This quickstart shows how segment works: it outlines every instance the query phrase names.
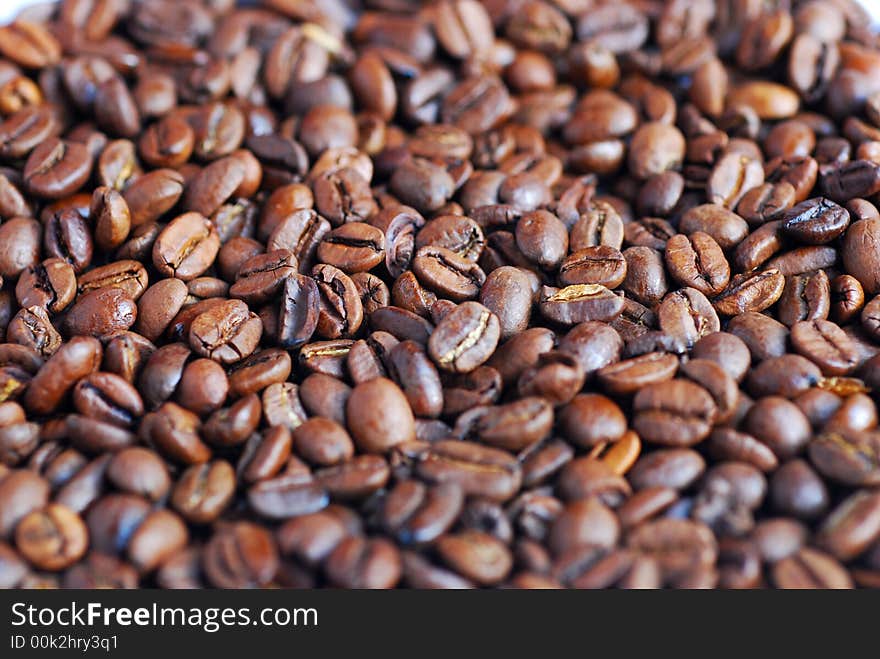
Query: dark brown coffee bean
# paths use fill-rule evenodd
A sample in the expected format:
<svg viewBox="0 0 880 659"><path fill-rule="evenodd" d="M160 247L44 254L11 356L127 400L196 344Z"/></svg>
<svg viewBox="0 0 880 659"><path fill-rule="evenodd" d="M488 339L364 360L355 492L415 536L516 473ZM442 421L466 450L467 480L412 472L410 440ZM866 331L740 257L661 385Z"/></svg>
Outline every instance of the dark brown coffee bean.
<svg viewBox="0 0 880 659"><path fill-rule="evenodd" d="M880 478L880 452L878 452L880 438L876 432L862 432L841 431L822 434L810 441L808 448L811 462L825 476L851 486L868 486L876 484Z"/></svg>
<svg viewBox="0 0 880 659"><path fill-rule="evenodd" d="M453 124L474 136L496 126L513 111L512 103L506 88L500 80L491 76L477 76L463 81L452 89L443 100L441 114L442 122Z"/></svg>
<svg viewBox="0 0 880 659"><path fill-rule="evenodd" d="M415 432L413 415L403 392L392 381L382 378L360 384L354 388L346 403L346 413L349 418L357 418L361 420L356 426L350 427L355 441L362 450L373 452L384 452L399 443L410 441L414 438Z"/></svg>
<svg viewBox="0 0 880 659"><path fill-rule="evenodd" d="M606 246L596 246L582 249L569 255L561 264L559 270L559 280L563 285L584 284L599 284L611 289L618 287L626 278L627 263L622 254L616 249Z"/></svg>
<svg viewBox="0 0 880 659"><path fill-rule="evenodd" d="M826 554L816 550L805 547L794 554L775 563L772 569L773 581L778 588L789 589L819 588L826 589L848 589L854 587L851 578L842 565Z"/></svg>
<svg viewBox="0 0 880 659"><path fill-rule="evenodd" d="M840 324L845 324L854 318L861 312L865 302L864 291L860 282L854 277L845 274L835 277L830 283L831 314L833 319Z"/></svg>
<svg viewBox="0 0 880 659"><path fill-rule="evenodd" d="M486 279L486 275L478 265L443 247L426 246L418 250L412 262L412 268L422 285L441 296L460 302L475 298Z"/></svg>
<svg viewBox="0 0 880 659"><path fill-rule="evenodd" d="M82 272L91 262L93 255L93 241L83 217L77 210L67 209L51 215L46 222L44 228L44 243L46 250L51 256L63 259L72 265L76 273Z"/></svg>
<svg viewBox="0 0 880 659"><path fill-rule="evenodd" d="M217 587L234 588L253 588L267 585L274 577L278 569L278 560L277 548L271 534L263 528L255 524L247 522L238 522L227 527L223 527L212 536L205 548L203 558L203 567L208 580Z"/></svg>
<svg viewBox="0 0 880 659"><path fill-rule="evenodd" d="M671 275L679 284L693 288L706 295L712 296L721 293L726 287L730 278L730 267L718 243L710 235L700 232L695 232L689 236L678 234L667 242L664 256L667 267Z"/></svg>
<svg viewBox="0 0 880 659"><path fill-rule="evenodd" d="M23 307L40 306L44 307L51 313L57 313L65 309L73 300L76 293L76 282L74 270L71 265L61 259L52 258L31 266L21 272L15 289L18 302ZM2 226L7 226L12 222L8 222Z"/></svg>
<svg viewBox="0 0 880 659"><path fill-rule="evenodd" d="M819 545L843 562L850 560L862 553L880 536L880 500L877 495L869 490L862 490L849 497L830 513L819 532L818 539Z"/></svg>
<svg viewBox="0 0 880 659"><path fill-rule="evenodd" d="M292 434L294 452L310 463L322 466L329 466L342 463L352 458L354 451L354 446L350 437L343 427L331 419L316 417L306 421L295 429Z"/></svg>
<svg viewBox="0 0 880 659"><path fill-rule="evenodd" d="M390 491L384 501L381 516L383 526L404 544L421 544L434 541L449 529L458 517L463 505L463 491L456 485L450 483L431 486L427 486L417 481L409 480L400 483Z"/></svg>
<svg viewBox="0 0 880 659"><path fill-rule="evenodd" d="M184 180L181 174L172 169L158 169L140 176L124 189L123 197L129 207L131 227L138 227L157 220L174 206L184 191Z"/></svg>
<svg viewBox="0 0 880 659"><path fill-rule="evenodd" d="M223 446L238 445L244 443L247 439L256 429L260 421L261 411L260 399L255 394L250 394L233 403L230 407L215 411L201 428L206 441L214 445Z"/></svg>
<svg viewBox="0 0 880 659"><path fill-rule="evenodd" d="M61 337L49 318L44 307L35 306L22 309L10 320L7 329L7 341L25 346L39 353L42 357L47 359L61 347Z"/></svg>
<svg viewBox="0 0 880 659"><path fill-rule="evenodd" d="M119 288L105 287L96 289L82 295L68 312L64 320L64 332L71 336L80 336L84 335L102 337L129 329L135 322L137 315L137 306L132 298L127 295L125 291Z"/></svg>
<svg viewBox="0 0 880 659"><path fill-rule="evenodd" d="M684 288L667 295L657 309L657 315L660 328L676 340L689 347L704 336L720 330L720 322L710 302L699 290L692 288Z"/></svg>
<svg viewBox="0 0 880 659"><path fill-rule="evenodd" d="M38 414L47 414L53 411L79 379L98 369L101 359L102 352L100 343L92 337L74 337L64 345L43 365L30 383L25 399L26 408Z"/></svg>
<svg viewBox="0 0 880 659"><path fill-rule="evenodd" d="M428 353L441 369L454 372L469 372L486 361L494 351L499 339L500 331L498 318L485 307L475 302L464 302L443 319L431 335L428 344Z"/></svg>
<svg viewBox="0 0 880 659"><path fill-rule="evenodd" d="M674 377L679 365L678 359L674 355L666 353L653 352L629 359L610 364L598 370L597 375L599 382L609 393L621 395L634 393L647 386L656 384L670 380Z"/></svg>
<svg viewBox="0 0 880 659"><path fill-rule="evenodd" d="M786 278L785 287L778 303L778 316L783 323L791 327L797 322L810 320L827 318L831 304L830 287L827 276L823 270L801 275L792 275Z"/></svg>
<svg viewBox="0 0 880 659"><path fill-rule="evenodd" d="M853 343L840 327L833 322L821 319L799 321L792 326L791 339L793 348L819 366L823 373L827 375L842 375L847 373L859 363L859 358Z"/></svg>
<svg viewBox="0 0 880 659"><path fill-rule="evenodd" d="M261 333L261 324L258 317L242 302L237 300L226 300L211 309L205 311L194 318L189 331L189 344L196 353L226 364L236 362L250 355L256 349Z"/></svg>
<svg viewBox="0 0 880 659"><path fill-rule="evenodd" d="M623 298L615 294L604 286L597 284L576 284L560 289L544 286L539 303L539 309L548 319L564 324L574 324L589 321L603 321L607 322L614 319L621 313L623 306Z"/></svg>
<svg viewBox="0 0 880 659"><path fill-rule="evenodd" d="M393 544L382 538L368 539L357 537L350 537L341 541L327 559L325 569L331 582L341 587L347 588L378 589L393 588L401 576L401 561L399 552Z"/></svg>
<svg viewBox="0 0 880 659"><path fill-rule="evenodd" d="M656 250L650 247L637 245L622 251L627 263L626 277L623 283L623 288L627 295L639 302L649 307L655 306L663 297L667 293L668 289L662 255ZM663 239L661 247L666 244L666 239Z"/></svg>
<svg viewBox="0 0 880 659"><path fill-rule="evenodd" d="M33 150L28 158L23 174L26 186L31 193L46 199L59 199L77 191L90 177L93 159L84 145L74 142L52 138L43 142Z"/></svg>
<svg viewBox="0 0 880 659"><path fill-rule="evenodd" d="M209 220L197 213L186 213L176 218L166 226L158 236L152 251L153 265L164 275L189 281L203 274L210 266L219 249L220 243L216 230Z"/></svg>
<svg viewBox="0 0 880 659"><path fill-rule="evenodd" d="M733 316L747 312L755 312L762 311L775 303L782 294L785 283L784 275L777 269L769 269L751 276L745 275L733 279L730 286L713 300L713 305L718 312L723 315Z"/></svg>
<svg viewBox="0 0 880 659"><path fill-rule="evenodd" d="M815 385L821 377L821 372L818 367L808 360L798 355L789 354L766 359L752 371L749 377L749 390L754 396L773 395L778 395L791 398Z"/></svg>
<svg viewBox="0 0 880 659"><path fill-rule="evenodd" d="M799 242L810 244L822 244L830 242L843 233L849 224L849 215L842 207L827 199L819 197L800 203L788 210L782 217L782 230L790 237Z"/></svg>
<svg viewBox="0 0 880 659"><path fill-rule="evenodd" d="M639 390L632 403L635 413L634 428L645 441L675 446L689 446L702 440L708 435L717 413L717 406L706 390L699 386L684 380L673 380L667 383L649 385Z"/></svg>

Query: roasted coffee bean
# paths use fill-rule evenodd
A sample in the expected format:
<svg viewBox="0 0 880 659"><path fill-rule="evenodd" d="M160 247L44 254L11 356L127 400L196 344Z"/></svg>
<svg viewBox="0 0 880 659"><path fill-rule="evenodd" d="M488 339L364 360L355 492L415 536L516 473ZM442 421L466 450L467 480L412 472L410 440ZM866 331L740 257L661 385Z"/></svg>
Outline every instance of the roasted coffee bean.
<svg viewBox="0 0 880 659"><path fill-rule="evenodd" d="M30 383L24 400L27 408L37 414L47 414L53 411L79 379L94 371L99 367L102 353L101 346L96 339L89 337L73 337L70 341L61 347L40 369Z"/></svg>
<svg viewBox="0 0 880 659"><path fill-rule="evenodd" d="M836 481L853 486L868 486L876 484L880 478L880 440L876 431L864 432L857 432L840 430L819 435L809 442L808 451L812 463L822 474Z"/></svg>
<svg viewBox="0 0 880 659"><path fill-rule="evenodd" d="M714 299L713 305L718 312L723 315L733 316L747 312L757 312L762 311L771 306L779 299L782 294L785 283L784 275L777 269L769 269L751 276L745 275L733 278L729 287Z"/></svg>
<svg viewBox="0 0 880 659"><path fill-rule="evenodd" d="M512 266L502 266L489 273L480 292L480 301L487 309L498 317L500 328L500 338L503 340L527 329L531 314L533 295L528 275L521 270Z"/></svg>
<svg viewBox="0 0 880 659"><path fill-rule="evenodd" d="M749 377L749 390L754 396L773 395L778 395L791 398L815 385L819 382L821 375L819 368L808 360L798 355L787 354L777 357L766 359L752 371Z"/></svg>
<svg viewBox="0 0 880 659"><path fill-rule="evenodd" d="M819 366L823 373L827 375L842 375L847 373L855 367L859 362L858 354L853 343L841 328L831 321L820 319L799 321L792 326L791 341L793 348Z"/></svg>
<svg viewBox="0 0 880 659"><path fill-rule="evenodd" d="M668 291L667 281L662 256L656 249L641 245L626 248L623 253L627 264L626 276L623 284L623 288L626 294L645 306L652 307L656 305ZM661 247L667 242L664 237Z"/></svg>
<svg viewBox="0 0 880 659"><path fill-rule="evenodd" d="M678 359L673 354L652 352L629 359L616 362L599 369L596 374L601 385L610 393L620 395L630 394L639 391L646 386L670 380L674 377L679 365Z"/></svg>
<svg viewBox="0 0 880 659"><path fill-rule="evenodd" d="M706 297L699 290L692 288L684 288L667 295L657 309L657 315L660 328L675 340L689 347L702 337L720 330L720 323L714 309Z"/></svg>
<svg viewBox="0 0 880 659"><path fill-rule="evenodd" d="M397 385L383 377L360 384L353 389L346 403L346 418L360 418L359 424L350 427L356 444L363 450L371 452L384 452L401 443L411 441L415 438L414 418L404 393Z"/></svg>
<svg viewBox="0 0 880 659"><path fill-rule="evenodd" d="M612 247L600 246L585 248L573 253L562 262L559 268L559 280L563 285L584 284L599 284L611 289L615 288L623 282L626 276L627 262L621 253Z"/></svg>
<svg viewBox="0 0 880 659"><path fill-rule="evenodd" d="M652 384L640 389L633 401L633 408L635 413L634 430L646 441L675 446L689 446L703 440L711 431L711 426L717 414L716 404L707 391L701 387L686 380L673 380L667 383Z"/></svg>
<svg viewBox="0 0 880 659"><path fill-rule="evenodd" d="M51 138L43 142L32 151L26 162L23 176L27 189L33 194L45 199L59 199L75 192L85 183L91 174L92 158L85 146L81 144L56 138Z"/></svg>
<svg viewBox="0 0 880 659"><path fill-rule="evenodd" d="M460 302L475 298L486 280L486 275L478 265L443 247L426 246L417 251L412 261L413 271L423 286L441 296Z"/></svg>
<svg viewBox="0 0 880 659"><path fill-rule="evenodd" d="M363 222L353 222L334 229L324 236L317 250L317 256L320 261L337 267L348 274L370 270L384 261L385 235L378 229Z"/></svg>
<svg viewBox="0 0 880 659"><path fill-rule="evenodd" d="M331 265L319 264L312 270L312 278L316 281L319 297L319 307L317 317L316 331L319 335L329 339L333 339L356 334L363 321L363 307L356 287L349 276Z"/></svg>
<svg viewBox="0 0 880 659"><path fill-rule="evenodd" d="M528 369L521 374L518 383L518 389L521 395L528 396L532 395L541 396L545 398L554 405L561 405L570 401L583 386L586 378L582 365L575 356L561 351L553 351L543 354L537 364L532 368Z"/></svg>
<svg viewBox="0 0 880 659"><path fill-rule="evenodd" d="M545 286L540 293L539 308L544 316L555 322L570 325L588 321L610 321L619 316L623 308L623 297L617 295L601 284L577 284L567 286L561 289Z"/></svg>
<svg viewBox="0 0 880 659"><path fill-rule="evenodd" d="M203 434L207 442L218 446L237 445L243 444L256 429L260 421L261 413L260 400L255 393L240 399L227 408L222 408L216 411L210 416L202 427Z"/></svg>
<svg viewBox="0 0 880 659"><path fill-rule="evenodd" d="M841 324L845 324L855 318L861 311L865 303L864 291L860 282L850 275L845 274L835 277L830 284L831 311L832 319Z"/></svg>
<svg viewBox="0 0 880 659"><path fill-rule="evenodd" d="M137 314L137 306L134 301L123 289L111 287L95 289L80 296L64 318L63 330L70 336L89 336L102 337L127 330L134 324Z"/></svg>
<svg viewBox="0 0 880 659"><path fill-rule="evenodd" d="M9 321L6 332L7 341L25 346L34 350L44 358L48 358L61 347L61 336L52 323L43 307L35 306L22 309Z"/></svg>
<svg viewBox="0 0 880 659"><path fill-rule="evenodd" d="M830 556L819 551L805 547L796 553L773 564L772 573L774 583L778 588L787 589L820 588L825 589L848 589L853 587L852 579L842 566Z"/></svg>
<svg viewBox="0 0 880 659"><path fill-rule="evenodd" d="M827 276L823 270L801 275L792 275L786 278L785 286L777 308L779 318L782 322L790 327L801 321L827 318L831 304L830 287Z"/></svg>
<svg viewBox="0 0 880 659"><path fill-rule="evenodd" d="M43 510L30 513L19 522L15 534L17 547L24 557L38 568L51 571L61 570L77 562L86 552L89 544L88 531L81 517L65 506L58 504L51 504Z"/></svg>
<svg viewBox="0 0 880 659"><path fill-rule="evenodd" d="M730 279L730 267L718 243L710 235L700 232L696 232L688 236L679 233L667 242L664 254L667 267L675 280L682 285L691 287L706 295L717 295L725 289Z"/></svg>
<svg viewBox="0 0 880 659"><path fill-rule="evenodd" d="M819 532L818 543L838 559L842 561L850 560L865 551L880 534L880 500L877 495L869 490L863 490L857 492L842 502L828 517Z"/></svg>
<svg viewBox="0 0 880 659"><path fill-rule="evenodd" d="M560 411L560 430L564 437L576 445L589 448L605 442L614 442L620 440L627 428L626 418L620 408L609 398L596 394L580 394Z"/></svg>
<svg viewBox="0 0 880 659"><path fill-rule="evenodd" d="M782 229L785 234L798 242L810 244L822 244L830 242L842 234L846 230L850 220L849 213L842 207L827 199L819 197L797 204L782 215Z"/></svg>
<svg viewBox="0 0 880 659"><path fill-rule="evenodd" d="M190 212L179 216L167 225L157 237L152 250L152 263L163 275L189 281L203 274L210 266L217 254L220 244L219 238L213 224L199 213Z"/></svg>
<svg viewBox="0 0 880 659"><path fill-rule="evenodd" d="M82 272L91 262L93 255L93 241L84 219L79 212L73 209L67 209L51 215L45 223L43 240L46 250L51 256L63 259L72 265L76 273Z"/></svg>
<svg viewBox="0 0 880 659"><path fill-rule="evenodd" d="M174 170L168 169L159 169L144 174L133 181L122 191L123 197L129 207L131 227L135 228L156 221L176 204L184 189L184 180L181 174ZM107 185L121 190L122 186L114 186L108 181Z"/></svg>
<svg viewBox="0 0 880 659"><path fill-rule="evenodd" d="M454 372L470 372L489 359L497 344L500 336L499 318L485 307L475 302L464 302L442 319L430 336L428 343L428 353L441 369Z"/></svg>
<svg viewBox="0 0 880 659"><path fill-rule="evenodd" d="M188 335L190 347L197 353L223 363L233 363L247 357L255 350L261 336L261 324L259 319L243 302L236 300L226 300L196 316L192 321Z"/></svg>
<svg viewBox="0 0 880 659"><path fill-rule="evenodd" d="M271 534L264 528L255 524L246 522L238 522L217 531L211 538L204 549L203 560L203 567L208 580L217 587L232 588L252 588L268 584L274 577L278 569L278 560L277 548Z"/></svg>
<svg viewBox="0 0 880 659"><path fill-rule="evenodd" d="M28 267L21 272L15 288L16 298L22 307L40 306L45 308L51 313L57 313L64 310L73 300L76 293L76 278L72 266L62 259L52 258ZM9 226L9 222L2 226Z"/></svg>

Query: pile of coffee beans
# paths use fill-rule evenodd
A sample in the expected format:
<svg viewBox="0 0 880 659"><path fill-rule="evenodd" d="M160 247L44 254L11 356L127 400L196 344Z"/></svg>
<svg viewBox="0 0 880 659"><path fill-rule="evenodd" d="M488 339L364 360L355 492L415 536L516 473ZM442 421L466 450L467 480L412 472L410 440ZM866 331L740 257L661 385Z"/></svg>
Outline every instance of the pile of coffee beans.
<svg viewBox="0 0 880 659"><path fill-rule="evenodd" d="M691 588L880 588L880 99L880 39L855 0L264 0L256 7L225 0L67 0L32 10L0 30L0 587Z"/></svg>

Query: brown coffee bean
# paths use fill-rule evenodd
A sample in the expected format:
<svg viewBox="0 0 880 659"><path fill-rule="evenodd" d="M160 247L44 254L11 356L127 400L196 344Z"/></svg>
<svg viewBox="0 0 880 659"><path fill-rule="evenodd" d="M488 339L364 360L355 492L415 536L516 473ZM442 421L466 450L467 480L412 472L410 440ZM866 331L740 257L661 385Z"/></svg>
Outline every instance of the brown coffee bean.
<svg viewBox="0 0 880 659"><path fill-rule="evenodd" d="M782 294L785 283L784 275L777 269L769 269L752 276L735 277L728 288L715 298L713 305L718 312L724 315L734 316L741 313L762 311L776 302Z"/></svg>
<svg viewBox="0 0 880 659"><path fill-rule="evenodd" d="M819 366L823 373L829 375L842 375L847 373L859 363L859 358L853 343L840 327L833 322L821 319L799 321L792 326L791 339L793 348Z"/></svg>
<svg viewBox="0 0 880 659"><path fill-rule="evenodd" d="M876 432L863 432L839 431L819 435L809 442L808 449L811 461L820 472L832 479L852 486L867 486L875 484L880 478L880 453L878 453L878 437Z"/></svg>
<svg viewBox="0 0 880 659"><path fill-rule="evenodd" d="M77 562L86 552L89 544L87 528L81 517L63 505L51 504L43 510L32 512L21 520L16 528L16 546L25 558L40 569L55 571L63 569Z"/></svg>
<svg viewBox="0 0 880 659"><path fill-rule="evenodd" d="M398 386L384 378L378 378L358 385L354 388L346 403L346 413L348 418L358 418L359 422L349 428L357 445L363 450L371 452L384 452L398 444L414 440L415 435L414 418L405 396Z"/></svg>
<svg viewBox="0 0 880 659"><path fill-rule="evenodd" d="M152 263L163 275L189 281L203 274L210 266L219 249L220 243L216 230L209 220L197 213L191 212L178 216L163 229L156 239L152 251Z"/></svg>
<svg viewBox="0 0 880 659"><path fill-rule="evenodd" d="M699 386L684 380L673 380L667 383L649 385L639 390L633 401L633 408L635 412L634 429L645 441L675 446L689 446L698 442L708 436L717 413L716 404L706 390Z"/></svg>
<svg viewBox="0 0 880 659"><path fill-rule="evenodd" d="M869 490L862 490L847 498L828 516L819 532L818 544L841 561L851 560L866 550L880 534L880 499Z"/></svg>
<svg viewBox="0 0 880 659"><path fill-rule="evenodd" d="M189 345L197 353L225 364L237 362L251 354L257 346L262 330L259 319L243 302L236 300L226 300L214 307L205 311L194 318L189 331Z"/></svg>
<svg viewBox="0 0 880 659"><path fill-rule="evenodd" d="M710 235L697 231L688 236L678 234L667 241L664 256L666 264L672 278L682 285L693 288L706 295L713 296L722 292L726 287L730 279L730 267L719 245Z"/></svg>
<svg viewBox="0 0 880 659"><path fill-rule="evenodd" d="M494 351L500 335L499 318L481 305L474 302L464 302L444 318L431 335L428 344L428 353L441 369L454 372L469 372L486 361Z"/></svg>
<svg viewBox="0 0 880 659"><path fill-rule="evenodd" d="M253 588L266 585L273 579L278 569L278 560L277 548L271 534L261 526L247 522L238 522L217 531L206 545L203 556L203 565L207 579L217 587L234 588Z"/></svg>
<svg viewBox="0 0 880 659"><path fill-rule="evenodd" d="M773 580L777 587L787 589L819 588L828 589L848 589L853 587L851 578L844 568L831 557L819 551L805 547L794 554L775 563L772 570Z"/></svg>

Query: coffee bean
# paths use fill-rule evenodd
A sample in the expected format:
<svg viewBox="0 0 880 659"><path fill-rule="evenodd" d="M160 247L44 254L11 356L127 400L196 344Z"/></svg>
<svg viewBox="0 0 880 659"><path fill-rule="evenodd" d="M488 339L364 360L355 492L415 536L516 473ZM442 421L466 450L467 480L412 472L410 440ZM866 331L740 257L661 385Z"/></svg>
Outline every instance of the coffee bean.
<svg viewBox="0 0 880 659"><path fill-rule="evenodd" d="M850 485L874 485L880 477L880 468L878 448L880 439L875 432L864 433L848 431L826 433L818 436L808 444L808 451L812 462L821 473L837 481Z"/></svg>
<svg viewBox="0 0 880 659"><path fill-rule="evenodd" d="M811 244L823 244L832 241L846 230L850 220L849 214L840 206L825 198L815 198L796 205L787 211L782 217L782 230L789 236L799 242Z"/></svg>
<svg viewBox="0 0 880 659"><path fill-rule="evenodd" d="M50 504L45 510L32 512L22 519L16 529L16 545L24 557L40 569L56 571L74 564L86 553L89 541L85 524L79 515L62 505Z"/></svg>
<svg viewBox="0 0 880 659"><path fill-rule="evenodd" d="M858 364L859 358L854 345L841 328L831 321L818 319L798 322L792 326L791 337L792 346L797 351L819 366L826 375L844 375Z"/></svg>
<svg viewBox="0 0 880 659"><path fill-rule="evenodd" d="M880 501L875 494L868 490L864 490L855 493L840 504L828 517L819 533L819 544L841 561L847 561L860 554L871 545L880 533L880 518L877 513L880 509Z"/></svg>
<svg viewBox="0 0 880 659"><path fill-rule="evenodd" d="M645 441L676 446L689 446L702 440L708 435L717 412L716 404L706 390L699 386L684 380L673 380L667 383L649 385L639 390L633 401L633 408L635 412L634 429Z"/></svg>
<svg viewBox="0 0 880 659"><path fill-rule="evenodd" d="M577 284L558 289L546 286L542 288L539 306L542 314L552 321L570 325L588 321L603 321L607 322L614 319L621 313L623 306L623 299L601 284Z"/></svg>
<svg viewBox="0 0 880 659"><path fill-rule="evenodd" d="M382 378L360 384L354 388L346 404L346 417L359 419L358 425L350 427L356 444L363 450L374 452L384 452L398 444L413 440L415 432L412 412L404 394L392 381Z"/></svg>
<svg viewBox="0 0 880 659"><path fill-rule="evenodd" d="M730 279L730 267L718 243L710 235L700 232L696 232L688 236L679 234L667 241L664 258L671 275L679 284L693 288L706 295L717 295L725 289Z"/></svg>
<svg viewBox="0 0 880 659"><path fill-rule="evenodd" d="M733 278L729 287L714 299L713 305L718 312L724 315L732 316L748 312L755 312L762 311L775 303L782 294L785 283L782 273L777 269L769 269L752 276L745 275Z"/></svg>
<svg viewBox="0 0 880 659"><path fill-rule="evenodd" d="M197 213L186 213L171 221L157 238L152 251L153 264L162 274L189 281L205 272L215 257L219 248L219 239L216 230L208 220Z"/></svg>
<svg viewBox="0 0 880 659"><path fill-rule="evenodd" d="M247 522L240 522L219 530L211 538L205 548L203 558L203 566L208 580L217 587L236 588L256 587L268 584L274 577L278 567L278 559L277 548L271 535L263 527ZM229 555L236 556L236 560L230 563L227 559Z"/></svg>
<svg viewBox="0 0 880 659"><path fill-rule="evenodd" d="M817 588L830 589L848 589L853 587L851 578L841 565L828 555L816 550L804 547L795 554L775 563L772 570L774 583L778 588L789 589Z"/></svg>

